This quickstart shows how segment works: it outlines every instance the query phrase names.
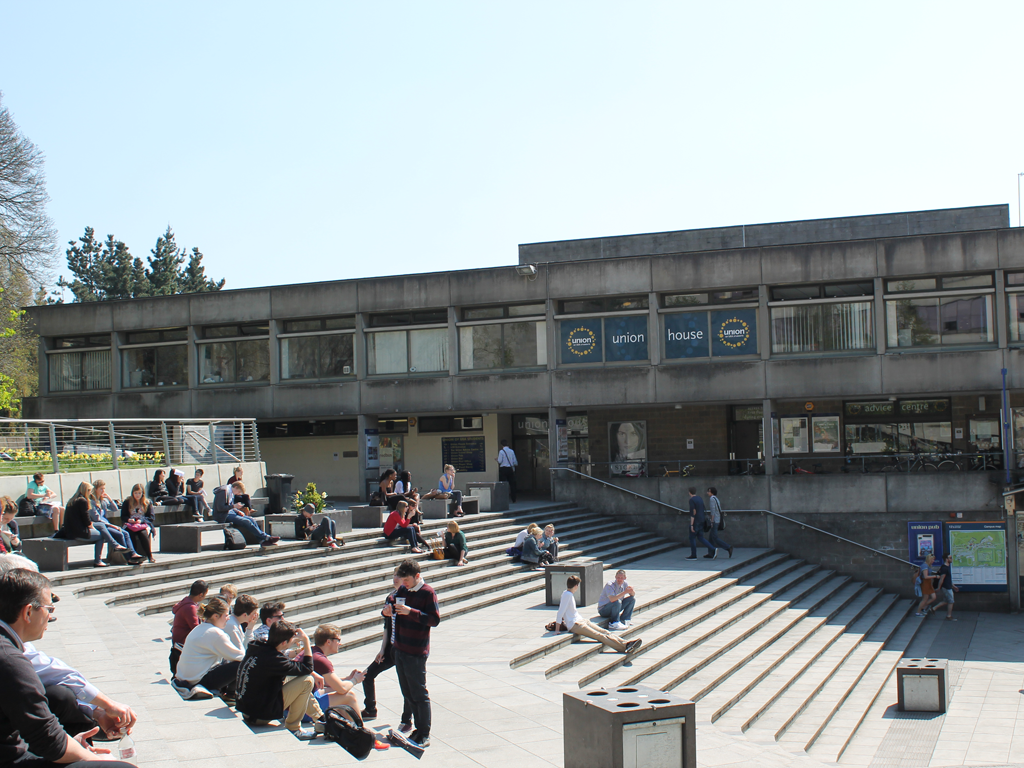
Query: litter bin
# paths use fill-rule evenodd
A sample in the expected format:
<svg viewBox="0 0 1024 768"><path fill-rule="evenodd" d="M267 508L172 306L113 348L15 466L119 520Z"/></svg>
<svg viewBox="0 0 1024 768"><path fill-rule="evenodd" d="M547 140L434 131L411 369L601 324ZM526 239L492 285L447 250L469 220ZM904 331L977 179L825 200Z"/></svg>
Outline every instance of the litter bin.
<svg viewBox="0 0 1024 768"><path fill-rule="evenodd" d="M640 685L606 689L588 689L563 693L563 736L565 768L592 768L597 765L615 768L696 768L695 727L695 704L680 696Z"/></svg>
<svg viewBox="0 0 1024 768"><path fill-rule="evenodd" d="M288 474L271 474L266 477L266 482L269 500L268 509L268 514L283 514L286 510L286 500L291 494L291 483L295 476Z"/></svg>

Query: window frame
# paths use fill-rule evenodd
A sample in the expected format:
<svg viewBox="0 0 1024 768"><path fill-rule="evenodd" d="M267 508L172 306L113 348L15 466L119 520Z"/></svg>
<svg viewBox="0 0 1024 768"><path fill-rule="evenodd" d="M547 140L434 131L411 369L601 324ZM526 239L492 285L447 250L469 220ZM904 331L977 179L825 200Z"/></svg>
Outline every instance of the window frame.
<svg viewBox="0 0 1024 768"><path fill-rule="evenodd" d="M277 333L279 378L281 384L317 381L351 380L357 377L358 364L355 322L356 318L352 315L344 315L320 318L295 318L277 321L283 326L290 322L319 322L321 329L317 330L294 331ZM350 373L325 376L320 371L322 351L318 341L317 350L317 375L312 377L285 376L286 355L285 346L282 341L286 342L292 339L328 337L329 336L352 336L352 360ZM327 322L338 319L351 319L353 323L353 328L325 329Z"/></svg>
<svg viewBox="0 0 1024 768"><path fill-rule="evenodd" d="M197 364L196 372L197 378L197 385L202 388L212 387L265 386L271 384L272 374L270 363L270 341L271 337L268 324L267 333L263 335L251 335L228 337L205 337L206 326L202 328L203 338L196 339L195 344ZM237 381L237 343L251 341L265 341L267 345L267 378L248 381ZM202 372L203 348L212 344L231 344L235 347L233 356L235 373L235 379L228 381L204 382ZM257 324L238 324L239 327ZM226 326L209 326L212 327L230 327L231 323Z"/></svg>
<svg viewBox="0 0 1024 768"><path fill-rule="evenodd" d="M503 312L502 317L471 320L464 320L456 322L458 342L458 370L460 374L475 375L482 375L495 372L512 372L545 370L548 364L547 349L547 321L546 314L522 315L510 315L508 309L513 306L532 306L540 303L534 302L529 304L519 305L500 305ZM463 368L462 363L463 341L463 334L462 329L481 326L522 324L537 323L543 324L543 343L537 343L538 359L543 355L543 360L528 366L477 368ZM505 328L501 330L501 347L503 352L505 348ZM465 307L460 310L460 314L469 309L482 309L487 307Z"/></svg>
<svg viewBox="0 0 1024 768"><path fill-rule="evenodd" d="M411 360L412 348L409 338L409 333L420 331L449 329L448 324L433 323L429 324L412 326L407 325L370 328L364 328L364 342L367 365L367 376L377 378L409 376L433 377L450 375L451 367L451 342L450 337L446 337L446 348L445 352L448 364L448 368L426 371L412 370ZM371 372L371 367L376 367L376 355L370 353L371 337L378 333L394 333L403 331L406 335L406 367L404 372Z"/></svg>

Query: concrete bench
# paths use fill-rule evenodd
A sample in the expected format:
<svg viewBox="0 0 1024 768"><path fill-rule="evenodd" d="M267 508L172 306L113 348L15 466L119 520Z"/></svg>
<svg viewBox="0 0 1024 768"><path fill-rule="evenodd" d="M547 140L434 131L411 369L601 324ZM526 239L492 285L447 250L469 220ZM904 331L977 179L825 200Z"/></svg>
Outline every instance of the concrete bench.
<svg viewBox="0 0 1024 768"><path fill-rule="evenodd" d="M295 539L295 523L296 513L286 513L282 514L268 514L264 516L267 531L272 535L279 536L284 539ZM328 509L320 513L315 513L313 517L316 522L325 517L332 519L335 524L337 534L350 533L353 527L353 515L350 509Z"/></svg>
<svg viewBox="0 0 1024 768"><path fill-rule="evenodd" d="M451 512L455 510L454 499L446 499L437 498L433 499L421 499L419 507L424 519L443 519L449 517ZM479 514L479 498L472 496L462 496L462 510L464 514Z"/></svg>
<svg viewBox="0 0 1024 768"><path fill-rule="evenodd" d="M25 540L33 538L48 537L52 536L54 532L52 522L49 517L41 515L16 517L14 519L19 528L20 539Z"/></svg>
<svg viewBox="0 0 1024 768"><path fill-rule="evenodd" d="M351 516L351 524L353 528L381 528L388 514L388 509L383 506L367 506L355 506L350 508Z"/></svg>
<svg viewBox="0 0 1024 768"><path fill-rule="evenodd" d="M467 484L467 493L479 498L479 511L486 512L504 511L509 509L509 485L505 480L495 482L471 482Z"/></svg>
<svg viewBox="0 0 1024 768"><path fill-rule="evenodd" d="M202 533L210 531L227 529L228 524L216 522L212 521L192 522L159 526L160 538L160 553L199 553L202 548ZM264 529L264 518L253 518L260 528Z"/></svg>
<svg viewBox="0 0 1024 768"><path fill-rule="evenodd" d="M87 542L75 540L46 538L23 539L21 554L36 563L41 571L68 571L68 551L70 547L82 546L95 547L94 542Z"/></svg>

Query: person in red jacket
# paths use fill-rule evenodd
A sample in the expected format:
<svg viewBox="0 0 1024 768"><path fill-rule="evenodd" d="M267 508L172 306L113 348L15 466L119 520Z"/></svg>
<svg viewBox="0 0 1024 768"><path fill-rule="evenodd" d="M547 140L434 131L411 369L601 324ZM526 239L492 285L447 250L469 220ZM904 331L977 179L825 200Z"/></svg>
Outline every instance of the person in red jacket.
<svg viewBox="0 0 1024 768"><path fill-rule="evenodd" d="M412 553L421 555L422 551L417 547L416 530L406 518L408 503L400 500L395 510L391 512L384 524L383 532L386 539L390 540L401 537L407 539Z"/></svg>
<svg viewBox="0 0 1024 768"><path fill-rule="evenodd" d="M408 737L410 742L423 748L429 747L429 734L431 727L431 708L426 682L426 663L429 653L430 628L438 626L441 618L436 593L420 576L420 566L415 559L407 559L400 564L396 572L402 584L395 594L394 621L392 625L392 642L395 665L406 708L413 711L415 729ZM387 604L382 612L384 616L390 616L392 612L391 606Z"/></svg>
<svg viewBox="0 0 1024 768"><path fill-rule="evenodd" d="M172 609L174 616L171 632L172 647L170 652L169 661L172 676L176 674L178 661L187 636L193 629L199 625L199 605L205 598L209 590L207 582L202 580L197 580L191 586L189 595L177 603Z"/></svg>

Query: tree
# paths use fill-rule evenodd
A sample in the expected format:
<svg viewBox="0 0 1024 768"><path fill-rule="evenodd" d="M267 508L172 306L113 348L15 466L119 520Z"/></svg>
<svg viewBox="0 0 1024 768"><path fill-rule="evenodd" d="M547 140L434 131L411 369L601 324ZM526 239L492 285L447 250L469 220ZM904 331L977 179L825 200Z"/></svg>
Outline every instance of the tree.
<svg viewBox="0 0 1024 768"><path fill-rule="evenodd" d="M150 295L155 296L172 295L180 292L182 279L181 270L185 257L185 252L177 247L173 232L169 225L164 235L158 238L149 258L149 267L145 273L150 285Z"/></svg>
<svg viewBox="0 0 1024 768"><path fill-rule="evenodd" d="M193 246L188 264L182 277L182 293L195 293L221 290L226 282L225 278L218 281L206 278L205 269L202 264L203 255L197 248Z"/></svg>
<svg viewBox="0 0 1024 768"><path fill-rule="evenodd" d="M24 273L37 282L44 281L52 268L56 249L56 232L45 210L48 201L43 170L43 156L39 149L21 133L6 107L0 101L0 268L5 278Z"/></svg>

